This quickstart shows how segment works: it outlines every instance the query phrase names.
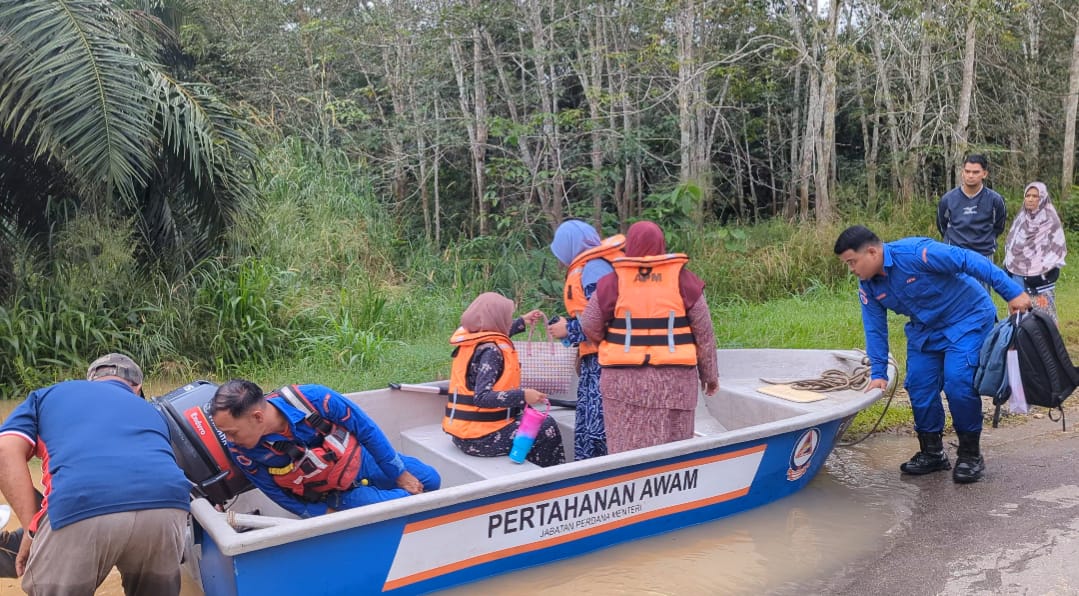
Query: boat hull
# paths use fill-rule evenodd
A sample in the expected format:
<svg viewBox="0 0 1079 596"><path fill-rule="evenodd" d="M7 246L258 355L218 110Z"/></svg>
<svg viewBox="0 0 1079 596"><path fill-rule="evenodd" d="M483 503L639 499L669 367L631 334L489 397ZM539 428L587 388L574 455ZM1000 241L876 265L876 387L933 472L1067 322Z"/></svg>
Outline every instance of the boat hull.
<svg viewBox="0 0 1079 596"><path fill-rule="evenodd" d="M818 473L852 414L779 434L590 473L486 496L228 556L201 527L196 526L202 583L208 596L243 594L419 594L598 550L607 546L675 530L755 508L797 492ZM285 569L320 570L316 573L283 573ZM208 504L196 502L196 520L199 508Z"/></svg>

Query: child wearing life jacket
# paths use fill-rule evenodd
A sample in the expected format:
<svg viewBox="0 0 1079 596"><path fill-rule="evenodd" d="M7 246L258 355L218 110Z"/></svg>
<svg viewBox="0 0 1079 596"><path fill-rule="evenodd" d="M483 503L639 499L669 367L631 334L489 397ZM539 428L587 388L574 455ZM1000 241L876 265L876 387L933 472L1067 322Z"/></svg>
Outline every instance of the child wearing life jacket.
<svg viewBox="0 0 1079 596"><path fill-rule="evenodd" d="M546 395L534 389L521 387L520 364L510 336L523 330L526 320L533 322L544 319L543 312L531 311L523 318L513 319L514 302L497 293L489 292L477 297L461 315L461 324L449 341L454 348L448 400L443 421L443 430L451 435L453 443L466 454L483 457L507 456L512 448L514 435L520 423L520 413L525 405L538 404L546 399ZM561 434L553 418L547 416L526 459L535 464L544 467L564 463L565 457Z"/></svg>

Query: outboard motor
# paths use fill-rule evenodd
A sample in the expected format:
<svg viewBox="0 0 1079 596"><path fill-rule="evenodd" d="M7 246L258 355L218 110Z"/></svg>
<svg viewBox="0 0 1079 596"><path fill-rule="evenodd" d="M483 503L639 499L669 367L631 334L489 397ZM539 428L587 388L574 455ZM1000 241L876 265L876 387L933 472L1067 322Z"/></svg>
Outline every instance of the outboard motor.
<svg viewBox="0 0 1079 596"><path fill-rule="evenodd" d="M155 398L150 401L158 410L169 428L170 440L177 462L193 486L192 492L216 505L222 505L235 496L254 487L245 475L236 468L228 454L224 435L217 429L208 413L208 405L217 389L217 385L200 379L160 397Z"/></svg>

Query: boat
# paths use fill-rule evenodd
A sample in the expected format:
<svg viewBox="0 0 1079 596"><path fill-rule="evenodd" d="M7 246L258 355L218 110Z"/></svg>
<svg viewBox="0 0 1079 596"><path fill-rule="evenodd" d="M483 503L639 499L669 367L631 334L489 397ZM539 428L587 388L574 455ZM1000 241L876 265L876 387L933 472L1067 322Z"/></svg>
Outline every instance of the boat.
<svg viewBox="0 0 1079 596"><path fill-rule="evenodd" d="M512 462L508 457L481 458L465 455L455 448L440 428L445 402L437 382L346 394L377 422L399 451L419 458L439 470L444 484L439 490L308 519L298 519L271 502L230 469L219 444L212 455L221 465L218 471L206 456L216 443L211 424L192 403L207 402L214 386L188 386L154 402L178 420L186 420L184 431L193 442L201 442L205 469L192 471L193 445L176 445L178 460L203 494L192 501L191 528L185 566L208 596L271 594L421 594L733 515L796 493L815 477L853 417L883 395L879 389L807 393L776 382L819 376L826 369L849 371L864 365L864 355L855 351L772 349L719 350L720 390L716 396L699 398L692 439L546 468ZM552 408L564 436L566 453L572 453L573 409Z"/></svg>

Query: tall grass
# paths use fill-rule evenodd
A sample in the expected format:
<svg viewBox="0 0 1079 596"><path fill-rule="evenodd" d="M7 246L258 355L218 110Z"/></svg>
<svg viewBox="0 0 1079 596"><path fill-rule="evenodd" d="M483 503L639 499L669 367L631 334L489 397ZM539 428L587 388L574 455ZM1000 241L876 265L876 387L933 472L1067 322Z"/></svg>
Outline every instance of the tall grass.
<svg viewBox="0 0 1079 596"><path fill-rule="evenodd" d="M179 280L141 266L125 221L84 214L58 232L50 255L35 253L28 244L16 258L18 279L0 307L0 398L24 394L27 389L81 374L88 361L107 351L125 351L139 360L150 375L171 379L250 377L267 387L288 382L319 381L347 391L397 381L415 381L446 376L450 362L447 342L464 307L481 291L498 291L516 300L520 311L535 308L559 311L563 271L547 248L543 231L509 228L493 236L432 247L397 221L394 206L379 198L358 164L336 151L316 151L298 141L287 140L267 153L260 186L258 216L232 229L233 250L201 263ZM690 253L690 268L705 279L720 347L787 347L852 348L863 344L854 282L832 253L833 240L844 225L797 225L774 221L738 229L668 227L670 249ZM868 224L885 239L932 234L934 205L923 202L900 206L887 203L876 213L845 212L844 222ZM1064 334L1072 344L1079 338L1079 326L1065 317ZM1062 309L1079 308L1079 293L1060 295ZM896 324L892 338L893 353L903 354L902 335ZM1066 271L1060 288L1070 288Z"/></svg>

